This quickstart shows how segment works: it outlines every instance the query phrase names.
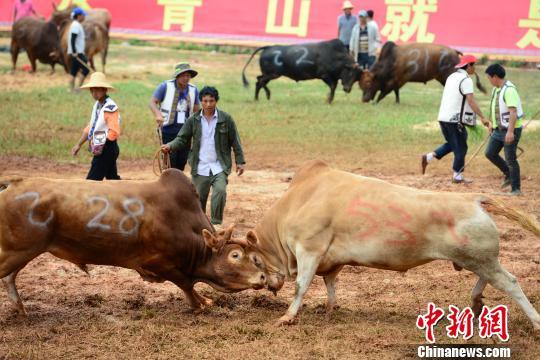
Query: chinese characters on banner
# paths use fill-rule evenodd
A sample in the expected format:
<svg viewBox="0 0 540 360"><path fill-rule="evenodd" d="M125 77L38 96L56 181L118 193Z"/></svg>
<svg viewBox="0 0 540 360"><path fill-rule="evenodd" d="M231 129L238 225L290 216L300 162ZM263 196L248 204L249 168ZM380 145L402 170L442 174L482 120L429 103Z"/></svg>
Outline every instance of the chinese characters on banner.
<svg viewBox="0 0 540 360"><path fill-rule="evenodd" d="M170 30L172 25L180 25L182 32L191 32L193 28L193 20L195 13L195 7L201 6L203 0L158 0L158 5L164 6L163 23L163 30L167 31Z"/></svg>
<svg viewBox="0 0 540 360"><path fill-rule="evenodd" d="M63 0L58 4L57 9L59 10L63 10L69 7L69 6L74 5L83 8L84 10L88 10L92 8L90 4L88 4L88 0Z"/></svg>
<svg viewBox="0 0 540 360"><path fill-rule="evenodd" d="M540 49L540 39L539 35L540 27L540 0L530 0L529 15L529 19L523 19L519 21L519 27L528 29L526 33L516 44L520 48L522 49L530 45Z"/></svg>
<svg viewBox="0 0 540 360"><path fill-rule="evenodd" d="M479 336L482 338L490 338L497 335L501 341L509 341L508 322L507 323L508 314L508 308L503 305L499 305L491 309L484 305L478 320ZM474 331L474 315L471 308L467 307L461 311L454 305L450 305L447 318L450 323L446 328L447 337L457 339L461 334L464 340L472 338ZM434 328L443 317L445 313L443 309L437 307L434 303L429 303L427 313L423 315L419 315L417 319L416 325L419 329L424 330L426 339L430 344L435 342Z"/></svg>
<svg viewBox="0 0 540 360"><path fill-rule="evenodd" d="M387 7L386 23L380 33L385 36L391 41L400 41L404 42L411 41L432 43L435 39L435 35L428 32L429 14L437 12L437 0L384 0Z"/></svg>
<svg viewBox="0 0 540 360"><path fill-rule="evenodd" d="M276 25L277 18L278 0L268 0L268 4L266 22L266 33L273 34L284 34L295 35L301 37L306 37L308 28L308 23L310 10L311 0L299 0L300 5L298 23L295 27L293 24L293 16L296 0L284 0L282 19L283 19L281 25Z"/></svg>

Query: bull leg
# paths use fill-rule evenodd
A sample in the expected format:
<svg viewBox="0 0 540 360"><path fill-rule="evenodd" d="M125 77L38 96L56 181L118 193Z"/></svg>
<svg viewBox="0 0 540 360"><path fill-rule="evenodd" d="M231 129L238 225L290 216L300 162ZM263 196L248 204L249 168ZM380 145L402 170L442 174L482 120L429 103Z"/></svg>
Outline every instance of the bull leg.
<svg viewBox="0 0 540 360"><path fill-rule="evenodd" d="M479 278L474 288L473 287L471 298L472 296L472 309L476 317L480 317L479 316L482 310L484 304L482 300L483 297L482 294L487 284L486 280L482 278Z"/></svg>
<svg viewBox="0 0 540 360"><path fill-rule="evenodd" d="M329 317L333 311L337 306L337 302L335 293L335 289L336 279L340 271L342 270L343 266L339 266L339 267L330 273L324 276L324 281L326 285L327 291L327 297L326 316Z"/></svg>
<svg viewBox="0 0 540 360"><path fill-rule="evenodd" d="M321 79L329 86L330 90L330 92L327 97L327 101L330 105L332 103L335 95L335 90L337 86L337 81L332 79L325 78Z"/></svg>
<svg viewBox="0 0 540 360"><path fill-rule="evenodd" d="M15 279L19 271L30 261L40 254L35 252L13 251L3 251L0 248L0 277L6 287L10 300L16 307L20 313L24 314L24 308L21 300L15 285Z"/></svg>
<svg viewBox="0 0 540 360"><path fill-rule="evenodd" d="M89 61L91 69L95 72L96 70L94 63L93 56L89 56Z"/></svg>
<svg viewBox="0 0 540 360"><path fill-rule="evenodd" d="M270 90L267 86L268 82L274 79L265 75L261 75L257 77L257 80L255 94L255 100L259 100L259 93L261 89L265 89L264 90L266 94L267 100L270 100L271 94Z"/></svg>
<svg viewBox="0 0 540 360"><path fill-rule="evenodd" d="M51 65L51 71L50 75L53 75L55 72L55 63L54 63L52 64Z"/></svg>
<svg viewBox="0 0 540 360"><path fill-rule="evenodd" d="M381 89L381 90L376 101L376 103L378 103L392 91L392 89Z"/></svg>
<svg viewBox="0 0 540 360"><path fill-rule="evenodd" d="M28 56L31 63L31 73L35 73L37 69L36 60L36 59L31 52L27 50Z"/></svg>
<svg viewBox="0 0 540 360"><path fill-rule="evenodd" d="M193 289L192 292L192 293L197 299L202 306L203 307L209 307L213 306L213 300L204 296L201 295Z"/></svg>
<svg viewBox="0 0 540 360"><path fill-rule="evenodd" d="M516 278L502 267L497 259L493 259L492 263L483 266L479 266L473 271L482 278L486 280L490 284L496 288L507 293L521 308L532 323L535 331L540 332L540 316L521 289ZM477 283L477 288L481 288L480 287Z"/></svg>
<svg viewBox="0 0 540 360"><path fill-rule="evenodd" d="M12 72L15 72L16 70L16 65L20 49L18 45L15 41L12 40L10 49L11 53L12 61Z"/></svg>
<svg viewBox="0 0 540 360"><path fill-rule="evenodd" d="M394 90L394 91L396 99L396 103L398 103L399 105L400 101L399 94L399 89L397 88L395 89Z"/></svg>
<svg viewBox="0 0 540 360"><path fill-rule="evenodd" d="M15 280L19 272L27 264L25 264L7 276L2 279L2 283L3 282L8 294L9 299L13 304L17 311L22 315L26 315L26 312L24 308L23 304L16 287Z"/></svg>
<svg viewBox="0 0 540 360"><path fill-rule="evenodd" d="M290 305L285 315L284 315L275 323L277 326L293 324L296 316L299 310L303 300L303 298L313 279L319 264L321 257L319 254L311 253L306 251L300 247L297 251L298 272L296 282L295 293L295 297L293 301Z"/></svg>

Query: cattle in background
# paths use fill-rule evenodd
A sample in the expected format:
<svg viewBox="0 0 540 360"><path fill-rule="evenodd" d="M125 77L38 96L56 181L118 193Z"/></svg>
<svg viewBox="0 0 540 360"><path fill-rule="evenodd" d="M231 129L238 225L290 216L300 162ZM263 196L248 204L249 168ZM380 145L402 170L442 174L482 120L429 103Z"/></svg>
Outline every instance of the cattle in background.
<svg viewBox="0 0 540 360"><path fill-rule="evenodd" d="M285 194L269 209L255 229L246 234L248 242L256 243L267 269L267 287L274 292L282 288L285 278L296 278L295 298L284 316L278 320L278 324L287 324L294 321L308 287L316 274L324 277L328 295L327 311L331 312L336 304L335 291L336 278L344 265L361 266L404 272L414 267L439 259L452 261L457 271L464 268L478 275L478 280L472 292L472 308L477 316L483 308L482 293L488 283L505 292L519 305L532 322L535 330L540 331L540 316L522 291L515 277L503 268L498 261L499 235L495 224L488 213L506 216L540 237L540 224L534 219L497 201L478 194L440 193L394 185L386 182L333 169L321 161L311 161L299 169Z"/></svg>
<svg viewBox="0 0 540 360"><path fill-rule="evenodd" d="M96 69L94 61L94 57L99 53L101 54L101 59L103 72L105 73L106 63L110 38L109 33L111 21L111 15L107 9L91 9L87 11L87 15L82 23L85 33L85 53L88 58L91 68L95 71ZM69 38L69 29L72 21L70 15L75 6L73 5L64 10L55 10L51 16L51 20L57 25L60 30L61 46L63 50L63 54L66 64L70 65L71 57L67 55L67 50Z"/></svg>
<svg viewBox="0 0 540 360"><path fill-rule="evenodd" d="M95 182L85 180L19 179L7 179L0 182L0 276L7 287L9 298L21 313L25 312L15 285L16 274L30 261L41 254L47 252L73 263L85 270L87 264L118 266L136 270L146 280L154 282L171 281L183 290L191 306L195 309L200 309L211 304L211 300L196 293L193 287L196 282L204 282L220 291L233 292L251 288L259 289L265 286L265 270L256 253L247 249L247 244L231 240L232 228L215 233L207 217L202 210L198 195L190 180L180 171L171 169L164 172L156 182L131 181Z"/></svg>
<svg viewBox="0 0 540 360"><path fill-rule="evenodd" d="M247 62L242 72L242 78L244 86L248 86L245 70L252 59L258 52L262 51L259 61L262 74L257 77L255 93L255 100L258 100L259 92L261 88L265 90L267 99L270 99L271 93L267 86L268 82L283 76L297 81L315 79L321 79L331 88L327 99L330 104L333 100L335 91L340 78L345 92L350 92L355 82L359 79L361 71L340 40L336 39L328 41L308 44L281 46L267 46L256 49Z"/></svg>
<svg viewBox="0 0 540 360"><path fill-rule="evenodd" d="M454 49L442 45L423 43L415 43L398 45L390 41L383 46L380 56L372 68L363 72L360 79L360 86L363 91L363 101L368 102L374 99L377 93L380 92L376 102L380 101L390 92L394 91L397 103L399 103L399 89L408 82L418 82L425 83L436 78L444 87L447 77L455 71L454 66L458 64L461 53ZM479 79L476 73L476 85L481 92L486 93Z"/></svg>
<svg viewBox="0 0 540 360"><path fill-rule="evenodd" d="M25 49L31 64L32 72L36 72L36 61L38 60L42 63L51 65L53 74L56 63L65 64L63 60L62 53L59 43L59 33L54 23L45 21L41 19L33 17L23 17L14 23L12 28L11 51L13 70L15 72L18 56L20 49Z"/></svg>

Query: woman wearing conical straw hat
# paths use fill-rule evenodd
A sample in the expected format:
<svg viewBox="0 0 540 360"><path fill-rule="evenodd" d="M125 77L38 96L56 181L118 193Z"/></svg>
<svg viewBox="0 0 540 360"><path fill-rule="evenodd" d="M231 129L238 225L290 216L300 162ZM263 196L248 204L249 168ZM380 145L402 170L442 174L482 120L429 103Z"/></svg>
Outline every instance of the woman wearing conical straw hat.
<svg viewBox="0 0 540 360"><path fill-rule="evenodd" d="M105 178L111 180L119 180L120 176L118 175L116 161L119 154L119 148L117 142L120 132L120 115L118 107L114 101L109 97L108 92L115 89L107 80L105 74L98 72L94 72L91 76L90 81L81 87L81 89L89 89L92 96L96 101L92 110L90 122L83 131L82 135L77 144L72 148L71 152L73 156L77 155L82 145L89 140L89 150L93 155L91 166L87 176L87 180L102 180Z"/></svg>

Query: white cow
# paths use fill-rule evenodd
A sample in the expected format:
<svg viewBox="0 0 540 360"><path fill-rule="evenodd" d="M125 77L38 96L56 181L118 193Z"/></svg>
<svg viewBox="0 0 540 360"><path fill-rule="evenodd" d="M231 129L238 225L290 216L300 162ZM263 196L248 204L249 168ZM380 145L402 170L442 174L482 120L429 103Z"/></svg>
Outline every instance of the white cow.
<svg viewBox="0 0 540 360"><path fill-rule="evenodd" d="M515 277L503 268L498 260L499 238L497 228L488 213L499 214L518 222L525 228L540 236L540 226L535 220L494 200L478 194L440 193L409 188L333 169L322 161L312 161L302 167L294 177L288 191L265 215L260 224L246 235L248 242L262 253L268 276L268 288L274 292L282 288L285 278L296 278L296 295L285 315L278 320L279 325L293 323L300 307L303 297L316 274L324 277L328 295L327 312L335 307L335 279L344 265L358 265L390 270L403 271L439 259L452 261L457 270L464 268L478 275L479 279L472 292L473 309L477 316L482 308L482 292L488 283L510 295L520 306L532 322L535 330L540 330L540 317L521 289Z"/></svg>

